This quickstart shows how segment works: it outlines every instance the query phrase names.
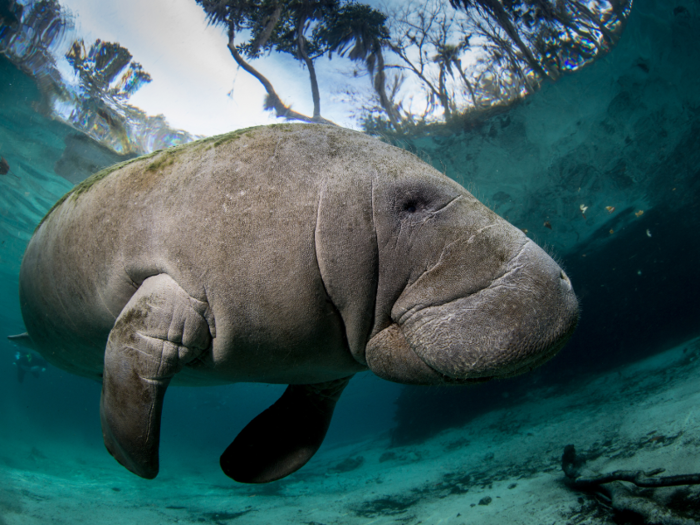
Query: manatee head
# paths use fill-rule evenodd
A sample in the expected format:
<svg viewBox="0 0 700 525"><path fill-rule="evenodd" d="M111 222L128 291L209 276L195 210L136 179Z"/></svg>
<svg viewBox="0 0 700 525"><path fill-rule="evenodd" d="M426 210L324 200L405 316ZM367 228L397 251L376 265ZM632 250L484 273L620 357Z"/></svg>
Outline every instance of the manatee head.
<svg viewBox="0 0 700 525"><path fill-rule="evenodd" d="M494 213L459 185L431 170L415 170L402 169L401 175L378 182L373 190L373 210L378 248L378 283L374 324L365 352L366 363L377 376L397 382L418 384L467 383L511 376L530 370L553 356L570 337L578 321L578 304L570 280L556 262L521 231Z"/></svg>

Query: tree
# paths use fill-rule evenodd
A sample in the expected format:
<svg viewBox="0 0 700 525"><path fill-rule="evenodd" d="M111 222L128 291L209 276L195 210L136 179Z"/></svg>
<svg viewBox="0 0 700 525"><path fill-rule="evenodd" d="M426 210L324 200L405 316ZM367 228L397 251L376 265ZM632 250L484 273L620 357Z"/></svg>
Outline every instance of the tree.
<svg viewBox="0 0 700 525"><path fill-rule="evenodd" d="M310 41L307 36L311 31L311 26L337 8L336 0L195 0L204 10L210 23L216 25L224 25L228 34L228 47L236 63L260 82L266 91L265 109L274 109L277 115L288 119L333 124L321 116L319 88L313 61L325 51L314 41ZM274 51L288 53L304 63L309 72L314 110L311 117L295 111L283 103L270 81L246 60L258 58L265 51L269 52ZM251 34L250 41L239 45L235 44L236 33L247 29Z"/></svg>
<svg viewBox="0 0 700 525"><path fill-rule="evenodd" d="M144 84L151 82L151 77L142 67L139 63L133 62L131 53L118 43L104 42L99 39L86 51L84 40L75 40L66 55L67 60L79 75L86 96L99 98L102 93L111 95L119 98L126 99ZM120 80L114 85L115 78L126 69Z"/></svg>
<svg viewBox="0 0 700 525"><path fill-rule="evenodd" d="M482 113L495 106L509 104L536 90L545 80L553 80L592 61L614 45L629 14L631 0L451 0L406 1L386 13L352 0L196 0L204 9L211 24L221 25L227 30L229 50L239 66L257 78L266 90L265 108L272 110L280 117L311 122L328 122L322 115L316 61L324 55L345 57L359 66L354 71L366 71L370 80L372 98L360 116L365 125L377 130L403 131L442 121L456 122L469 113ZM282 101L269 80L250 62L272 52L289 54L302 63L309 75L313 112L310 116L294 111ZM244 43L234 41L241 33L249 37Z"/></svg>
<svg viewBox="0 0 700 525"><path fill-rule="evenodd" d="M522 54L529 67L544 77L549 77L548 73L534 56L528 46L525 44L520 35L520 31L516 28L512 18L503 5L500 0L450 0L450 4L456 9L461 7L466 11L474 10L478 11L481 16L489 16L494 19L507 35L516 45Z"/></svg>
<svg viewBox="0 0 700 525"><path fill-rule="evenodd" d="M266 90L265 108L275 110L280 117L311 122L330 123L321 116L321 104L315 60L326 52L330 58L335 53L356 62L362 63L369 73L374 91L377 95L381 107L391 121L393 128L397 126L400 119L399 109L392 99L395 90L386 91L387 77L383 50L388 44L389 33L386 24L386 15L364 4L331 0L195 0L203 7L210 23L226 27L229 38L228 48L239 66L257 78ZM309 73L310 86L314 110L311 117L294 111L284 104L269 80L248 62L270 52L287 53L303 63ZM251 38L247 42L235 44L236 33L249 30Z"/></svg>
<svg viewBox="0 0 700 525"><path fill-rule="evenodd" d="M487 37L519 65L520 75L524 80L529 77L527 70L531 70L539 80L555 80L565 72L576 68L595 59L602 52L606 52L617 42L631 6L631 0L602 0L592 3L585 3L579 0L448 0L452 6L465 12ZM508 47L514 47L517 53L507 52ZM501 30L506 38L500 35Z"/></svg>
<svg viewBox="0 0 700 525"><path fill-rule="evenodd" d="M388 47L389 31L386 25L387 16L372 7L362 4L350 3L330 13L324 24L318 27L315 35L318 40L324 43L328 49L329 57L335 52L342 56L347 56L350 60L363 63L372 78L372 85L378 97L381 108L385 111L393 127L397 129L400 118L399 110L386 90L386 75L383 48Z"/></svg>
<svg viewBox="0 0 700 525"><path fill-rule="evenodd" d="M437 109L441 109L445 119L450 119L457 108L456 98L463 88L471 95L472 103L477 104L473 87L467 78L461 62L460 55L470 48L470 28L464 24L463 20L455 18L452 13L447 12L444 4L439 0L431 0L425 3L409 2L391 13L391 26L392 36L388 46L399 60L395 67L407 72L416 77L425 89L426 97L426 105L421 120L425 119ZM457 71L459 78L454 78Z"/></svg>

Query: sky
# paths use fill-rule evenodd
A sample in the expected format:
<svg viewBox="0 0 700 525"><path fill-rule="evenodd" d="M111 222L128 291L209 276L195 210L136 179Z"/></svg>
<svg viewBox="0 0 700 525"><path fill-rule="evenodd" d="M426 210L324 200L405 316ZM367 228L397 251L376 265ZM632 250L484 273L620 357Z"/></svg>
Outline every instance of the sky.
<svg viewBox="0 0 700 525"><path fill-rule="evenodd" d="M151 76L154 81L145 85L131 97L129 103L142 109L149 115L165 115L171 127L188 131L194 134L208 136L254 125L279 122L272 113L263 111L264 90L256 79L238 67L227 48L227 39L222 28L207 25L203 10L192 0L60 0L61 4L74 14L75 33L84 39L87 47L97 39L121 43ZM293 109L309 115L313 112L307 71L294 59L277 55L254 61L253 65L269 79L284 102L292 105ZM356 127L347 105L331 102L337 99L345 80L335 69L345 67L337 57L330 61L319 61L323 116L345 127Z"/></svg>

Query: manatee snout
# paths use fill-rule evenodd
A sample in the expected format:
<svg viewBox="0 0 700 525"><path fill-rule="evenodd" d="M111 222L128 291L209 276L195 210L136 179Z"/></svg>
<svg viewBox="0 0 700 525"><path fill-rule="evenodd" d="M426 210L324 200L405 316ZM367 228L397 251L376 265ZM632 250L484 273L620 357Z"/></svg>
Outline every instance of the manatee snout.
<svg viewBox="0 0 700 525"><path fill-rule="evenodd" d="M486 287L441 304L434 304L412 309L370 340L366 354L369 367L378 375L390 380L420 384L469 383L512 376L531 370L556 354L571 336L577 324L579 315L578 302L569 279L557 263L533 242L527 241L519 251Z"/></svg>

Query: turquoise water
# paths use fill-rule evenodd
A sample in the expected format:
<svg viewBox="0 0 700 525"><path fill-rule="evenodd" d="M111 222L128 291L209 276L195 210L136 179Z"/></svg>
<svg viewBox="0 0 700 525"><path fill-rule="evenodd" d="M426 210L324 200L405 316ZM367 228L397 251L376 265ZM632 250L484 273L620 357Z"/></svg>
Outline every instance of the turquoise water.
<svg viewBox="0 0 700 525"><path fill-rule="evenodd" d="M557 463L565 445L576 442L602 470L667 468L667 474L700 472L697 360L700 319L698 267L700 212L700 8L697 2L636 1L618 43L594 62L555 81L547 80L520 101L461 124L382 136L413 152L460 183L555 256L571 278L582 308L581 322L572 340L555 359L528 375L467 389L400 386L365 373L355 377L339 402L325 445L308 466L284 481L258 488L236 484L219 472L218 457L247 422L280 397L282 386L241 384L201 388L170 388L164 408L160 476L152 481L140 480L119 466L103 448L99 417L100 385L50 366L19 381L15 353L24 349L2 339L0 345L0 523L326 523L653 523L653 518L611 510L593 496L565 489ZM151 151L222 131L190 119L200 101L203 115L209 102L184 95L176 102L190 113L185 117L166 106L140 109L137 95L165 80L154 72L175 62L139 56L137 39L127 46L153 75L153 82L139 84L134 67L119 93L103 98L74 79L70 96L61 97L47 78L66 65L59 60L54 71L39 60L38 39L7 44L12 22L4 15L0 64L0 153L10 169L0 177L0 332L9 335L25 332L17 294L19 269L25 247L41 218L62 195L99 168ZM306 72L294 59L282 57L266 63L279 90L289 86L286 102L310 115ZM343 76L329 70L331 62L319 67L325 116L346 126L361 127L335 86ZM94 42L103 26L91 26L96 16L73 5L73 20L47 51L65 54L76 34ZM669 493L643 496L684 519L699 521L700 500L692 487L681 495ZM244 114L245 98L235 99L222 88L220 113L228 115L230 129L277 121L270 112ZM228 87L243 97L245 72L239 69ZM402 92L404 107L419 99L419 88ZM223 40L223 61L228 59L232 78L236 69ZM198 25L193 38L209 39ZM247 106L260 107L261 93ZM3 13L15 3L2 2Z"/></svg>

